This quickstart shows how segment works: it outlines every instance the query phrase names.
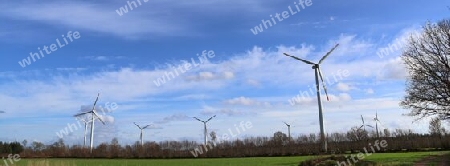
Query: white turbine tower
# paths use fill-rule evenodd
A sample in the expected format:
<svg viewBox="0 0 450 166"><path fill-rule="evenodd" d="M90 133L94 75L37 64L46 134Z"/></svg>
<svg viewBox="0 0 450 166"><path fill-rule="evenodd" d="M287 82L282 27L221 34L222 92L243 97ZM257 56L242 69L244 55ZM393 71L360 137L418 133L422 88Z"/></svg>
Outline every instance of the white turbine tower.
<svg viewBox="0 0 450 166"><path fill-rule="evenodd" d="M205 121L198 119L200 118L194 117L193 118L203 123L204 125L204 144L206 147L207 143L207 124L206 126L207 122L208 122L215 117L217 116L215 115L211 117L207 120Z"/></svg>
<svg viewBox="0 0 450 166"><path fill-rule="evenodd" d="M80 119L82 118L78 119L83 122L85 127L84 130L84 142L83 147L87 147L86 146L87 137L86 139L87 136L87 132L89 120L85 119L87 118Z"/></svg>
<svg viewBox="0 0 450 166"><path fill-rule="evenodd" d="M143 130L146 129L152 125L147 125L143 127L141 127L137 124L134 122L134 123L140 130L140 138L141 146L143 146Z"/></svg>
<svg viewBox="0 0 450 166"><path fill-rule="evenodd" d="M285 122L283 122L288 128L288 140L290 143L291 139L291 134L290 129L291 125Z"/></svg>
<svg viewBox="0 0 450 166"><path fill-rule="evenodd" d="M98 115L95 110L95 107L98 100L100 94L99 93L94 103L92 110L88 112L80 113L73 116L77 117L82 115L89 114L90 112L91 116L91 130L90 147L90 151L92 154L93 148L94 131L94 127L95 117L97 117L105 126L105 123Z"/></svg>
<svg viewBox="0 0 450 166"><path fill-rule="evenodd" d="M286 56L291 57L297 60L304 62L304 63L312 65L312 69L316 70L315 71L315 75L316 89L318 102L319 112L320 132L321 132L320 137L322 144L323 151L326 153L327 151L327 142L325 138L323 121L322 104L320 96L320 92L319 77L320 77L328 102L329 100L329 99L326 88L321 71L320 70L320 64L335 50L339 45L340 44L336 44L332 49L323 56L317 64L310 61L299 58L295 56L292 56L286 53L283 54Z"/></svg>

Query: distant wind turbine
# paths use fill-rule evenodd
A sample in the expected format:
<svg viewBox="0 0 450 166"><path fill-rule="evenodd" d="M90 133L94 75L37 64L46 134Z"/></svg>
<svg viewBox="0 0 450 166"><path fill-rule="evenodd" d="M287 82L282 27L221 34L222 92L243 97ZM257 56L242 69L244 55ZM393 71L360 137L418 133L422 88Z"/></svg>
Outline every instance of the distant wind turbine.
<svg viewBox="0 0 450 166"><path fill-rule="evenodd" d="M98 100L100 94L99 93L94 103L92 110L88 112L80 113L73 116L78 117L82 115L89 114L90 112L91 116L91 132L90 147L90 151L92 154L93 148L94 131L94 127L95 117L105 125L105 123L98 115L95 110L95 107Z"/></svg>
<svg viewBox="0 0 450 166"><path fill-rule="evenodd" d="M374 119L374 120L376 124L376 126L377 138L379 138L378 124L378 123L382 124L381 123L378 118L377 113L376 111L376 115Z"/></svg>
<svg viewBox="0 0 450 166"><path fill-rule="evenodd" d="M86 147L86 143L87 137L86 139L87 135L87 131L89 122L90 121L85 118L81 119L82 118L78 119L83 122L85 127L84 130L84 142L83 147Z"/></svg>
<svg viewBox="0 0 450 166"><path fill-rule="evenodd" d="M288 122L283 122L288 128L288 140L290 143L291 139L291 134L290 130L291 124L286 123Z"/></svg>
<svg viewBox="0 0 450 166"><path fill-rule="evenodd" d="M204 143L205 147L207 144L207 126L206 124L215 117L217 116L215 115L213 116L208 119L209 120L204 121L196 117L192 117L195 119L203 123L204 125Z"/></svg>
<svg viewBox="0 0 450 166"><path fill-rule="evenodd" d="M143 127L141 127L137 124L134 122L134 123L140 130L140 138L141 146L143 146L143 130L146 129L152 125L147 125Z"/></svg>
<svg viewBox="0 0 450 166"><path fill-rule="evenodd" d="M284 53L284 55L295 59L303 62L310 65L314 65L311 68L315 70L315 74L316 88L318 102L319 112L320 129L321 135L321 140L323 147L322 147L324 152L326 153L327 151L327 143L324 132L323 117L322 108L322 104L320 96L320 92L319 77L320 77L328 102L329 100L329 99L326 88L321 71L320 70L320 64L336 49L339 45L340 44L336 44L335 46L320 59L319 63L314 63L310 61L299 58L295 56L292 56L286 53Z"/></svg>
<svg viewBox="0 0 450 166"><path fill-rule="evenodd" d="M367 126L368 127L372 128L374 127L370 125L366 125L364 119L362 115L361 116L362 124L359 128L359 129L363 128L365 133L366 131L365 127Z"/></svg>

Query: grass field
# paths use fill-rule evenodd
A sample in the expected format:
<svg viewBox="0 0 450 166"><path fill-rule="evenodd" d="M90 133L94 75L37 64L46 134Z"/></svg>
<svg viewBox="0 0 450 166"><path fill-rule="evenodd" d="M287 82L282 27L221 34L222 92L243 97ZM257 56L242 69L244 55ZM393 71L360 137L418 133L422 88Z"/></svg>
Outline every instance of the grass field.
<svg viewBox="0 0 450 166"><path fill-rule="evenodd" d="M433 156L446 154L450 154L450 151L443 151L439 152L421 152L401 153L385 153L375 154L366 158L365 160L369 161L373 161L377 163L377 164L388 165L411 165L415 162L419 161L427 157Z"/></svg>
<svg viewBox="0 0 450 166"><path fill-rule="evenodd" d="M299 162L315 157L311 156L303 156L301 157L272 157L250 158L238 158L204 159L173 159L169 160L157 159L153 160L149 159L144 159L140 160L134 159L23 159L16 163L15 166L181 166L179 165L186 166L296 166ZM372 161L384 165L411 165L415 162L432 155L439 155L445 153L450 153L450 152L423 152L401 153L380 153L369 156L364 160Z"/></svg>

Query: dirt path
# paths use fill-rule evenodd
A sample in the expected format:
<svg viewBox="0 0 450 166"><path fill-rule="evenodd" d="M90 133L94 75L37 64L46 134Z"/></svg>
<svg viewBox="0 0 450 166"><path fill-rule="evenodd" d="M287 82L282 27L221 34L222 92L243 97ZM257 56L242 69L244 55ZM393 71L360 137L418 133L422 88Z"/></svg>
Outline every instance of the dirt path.
<svg viewBox="0 0 450 166"><path fill-rule="evenodd" d="M450 155L444 155L440 156L431 156L424 159L420 161L415 163L414 166L429 166L437 163L437 165L435 166L450 166Z"/></svg>

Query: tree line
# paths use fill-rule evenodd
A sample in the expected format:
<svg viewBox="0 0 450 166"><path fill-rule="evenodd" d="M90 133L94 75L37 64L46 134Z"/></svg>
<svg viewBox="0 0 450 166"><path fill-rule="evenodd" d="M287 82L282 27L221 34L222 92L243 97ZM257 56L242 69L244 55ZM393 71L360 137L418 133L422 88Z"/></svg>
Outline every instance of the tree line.
<svg viewBox="0 0 450 166"><path fill-rule="evenodd" d="M8 144L2 144L0 149L2 153L20 153L22 158L35 158L44 157L48 158L52 157L57 158L182 158L205 157L215 158L218 157L258 157L281 156L315 155L321 153L321 147L319 134L313 133L307 135L305 134L290 138L284 133L280 131L274 133L272 137L251 137L229 141L214 142L215 137L212 137L210 146L205 146L195 141L174 141L146 142L142 146L138 140L133 145L120 145L117 138L112 139L111 142L104 142L94 148L91 155L89 148L81 145L66 145L62 138L50 145L45 145L40 142L33 142L28 146L26 140L21 143L15 142ZM430 122L430 133L424 134L414 133L410 130L398 129L391 131L387 129L382 131L377 135L375 131L369 132L357 127L354 127L348 131L343 133L333 133L327 134L327 140L329 148L329 153L342 154L340 153L360 152L372 142L386 140L388 147L378 152L413 151L450 149L450 134L440 127L440 123L437 131L435 130L437 123L432 126ZM201 149L201 153L195 152Z"/></svg>

